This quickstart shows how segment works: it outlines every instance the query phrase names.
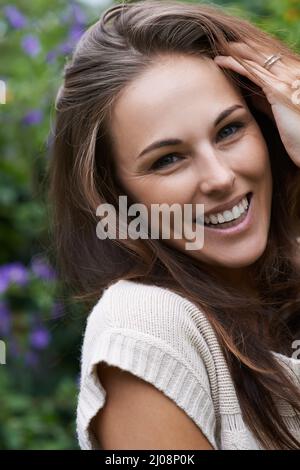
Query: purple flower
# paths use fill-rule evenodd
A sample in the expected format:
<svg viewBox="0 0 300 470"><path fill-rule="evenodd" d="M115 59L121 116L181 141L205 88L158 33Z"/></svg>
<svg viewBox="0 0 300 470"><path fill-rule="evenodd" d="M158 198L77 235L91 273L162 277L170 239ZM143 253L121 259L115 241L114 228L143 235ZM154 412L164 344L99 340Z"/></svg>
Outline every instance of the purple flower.
<svg viewBox="0 0 300 470"><path fill-rule="evenodd" d="M25 52L30 56L35 56L39 53L41 48L40 43L38 37L35 36L31 34L27 34L29 35L24 36L22 40L22 47Z"/></svg>
<svg viewBox="0 0 300 470"><path fill-rule="evenodd" d="M11 329L11 316L10 311L7 305L4 301L0 301L0 333L4 335L8 335Z"/></svg>
<svg viewBox="0 0 300 470"><path fill-rule="evenodd" d="M75 44L80 38L84 32L84 30L80 25L76 24L70 28L68 36L68 40L69 40L71 44L75 45Z"/></svg>
<svg viewBox="0 0 300 470"><path fill-rule="evenodd" d="M32 260L31 264L31 268L35 275L40 278L46 280L52 280L56 278L56 274L54 270L46 260L40 257L37 257Z"/></svg>
<svg viewBox="0 0 300 470"><path fill-rule="evenodd" d="M22 122L26 125L34 125L38 124L42 121L43 117L43 113L42 110L38 109L33 109L29 111L28 111L26 115L22 118Z"/></svg>
<svg viewBox="0 0 300 470"><path fill-rule="evenodd" d="M67 40L58 46L58 51L63 54L70 54L73 50L76 44L84 33L84 30L80 24L74 24L70 29L68 35Z"/></svg>
<svg viewBox="0 0 300 470"><path fill-rule="evenodd" d="M26 285L28 281L28 272L26 268L22 263L18 262L15 262L0 266L0 293L5 291L9 287L10 283L14 282L22 286Z"/></svg>
<svg viewBox="0 0 300 470"><path fill-rule="evenodd" d="M58 50L61 54L65 55L66 54L70 54L72 52L73 48L73 46L70 41L65 41L58 46Z"/></svg>
<svg viewBox="0 0 300 470"><path fill-rule="evenodd" d="M81 24L86 24L87 20L86 14L85 13L79 5L75 3L72 3L72 11L73 17L76 23Z"/></svg>
<svg viewBox="0 0 300 470"><path fill-rule="evenodd" d="M24 27L27 23L27 19L26 18L15 6L11 5L6 5L8 6L4 7L4 12L7 19L12 27L16 29L20 29Z"/></svg>
<svg viewBox="0 0 300 470"><path fill-rule="evenodd" d="M20 285L25 285L28 281L28 272L26 268L22 263L18 262L13 262L15 263L11 263L8 265L9 277L11 282L15 282Z"/></svg>
<svg viewBox="0 0 300 470"><path fill-rule="evenodd" d="M34 348L39 349L44 349L49 345L51 338L50 332L44 327L41 325L35 327L30 334L30 343Z"/></svg>

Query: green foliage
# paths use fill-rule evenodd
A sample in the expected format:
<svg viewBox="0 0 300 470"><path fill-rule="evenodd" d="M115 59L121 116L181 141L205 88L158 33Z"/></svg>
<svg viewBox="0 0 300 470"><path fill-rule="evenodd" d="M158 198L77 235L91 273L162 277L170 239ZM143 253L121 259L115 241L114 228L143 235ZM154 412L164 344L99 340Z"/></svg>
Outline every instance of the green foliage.
<svg viewBox="0 0 300 470"><path fill-rule="evenodd" d="M72 1L55 0L50 3L45 0L30 2L20 1L1 6L0 23L0 50L1 58L0 79L6 82L6 103L0 105L0 218L1 222L0 241L0 338L6 344L6 364L0 364L0 387L2 395L0 441L0 449L53 449L78 448L75 432L75 416L79 367L80 345L86 314L79 305L71 304L68 295L57 281L55 269L51 265L49 217L44 180L48 156L48 142L53 122L55 96L62 79L63 65L83 31L95 18L95 12Z"/></svg>
<svg viewBox="0 0 300 470"><path fill-rule="evenodd" d="M299 52L300 44L300 5L299 0L263 0L216 0L212 3L218 4L225 7L234 14L235 14L249 20L266 31L282 40L288 44L295 50Z"/></svg>
<svg viewBox="0 0 300 470"><path fill-rule="evenodd" d="M28 393L16 386L13 389L7 374L0 373L0 385L2 398L1 415L0 441L2 449L58 450L69 449L77 449L78 447L74 437L75 433L74 420L74 411L76 404L77 387L71 377L65 377L53 388L53 392L38 396Z"/></svg>
<svg viewBox="0 0 300 470"><path fill-rule="evenodd" d="M91 9L74 1L58 0L36 0L32 2L17 0L13 3L7 2L0 10L0 80L5 80L7 87L6 103L0 105L0 337L7 345L6 364L0 366L0 386L2 397L0 411L0 449L72 449L78 447L75 434L75 415L79 369L80 347L86 314L80 306L72 303L57 280L48 252L49 240L49 215L44 185L45 171L47 163L50 131L53 125L54 99L62 79L63 65L83 30L98 19L102 7ZM213 3L226 6L233 13L249 19L267 31L286 41L292 46L300 49L300 9L298 0L244 0L234 1L220 0Z"/></svg>

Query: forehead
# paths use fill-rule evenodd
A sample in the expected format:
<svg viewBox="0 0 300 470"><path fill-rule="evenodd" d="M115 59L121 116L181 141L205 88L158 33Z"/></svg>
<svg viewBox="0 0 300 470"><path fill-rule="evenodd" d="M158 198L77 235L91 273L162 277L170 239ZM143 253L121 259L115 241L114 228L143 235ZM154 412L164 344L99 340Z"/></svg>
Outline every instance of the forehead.
<svg viewBox="0 0 300 470"><path fill-rule="evenodd" d="M132 152L136 153L153 140L170 136L178 137L194 130L199 131L199 123L211 123L225 107L243 101L241 96L237 89L216 64L210 58L179 55L160 56L156 62L125 88L117 100L112 111L111 132L116 145L117 153L128 154Z"/></svg>

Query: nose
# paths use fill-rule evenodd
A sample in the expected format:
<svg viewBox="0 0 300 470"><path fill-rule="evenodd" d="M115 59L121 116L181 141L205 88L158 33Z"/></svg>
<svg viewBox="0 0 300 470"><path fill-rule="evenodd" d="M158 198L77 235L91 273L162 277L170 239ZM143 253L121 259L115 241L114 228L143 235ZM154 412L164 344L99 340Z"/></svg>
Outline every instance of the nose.
<svg viewBox="0 0 300 470"><path fill-rule="evenodd" d="M231 189L234 183L236 177L234 172L227 161L225 161L224 155L220 155L215 149L206 148L205 152L196 157L196 163L199 167L195 173L198 177L200 189L203 194L208 194L221 192L225 192Z"/></svg>

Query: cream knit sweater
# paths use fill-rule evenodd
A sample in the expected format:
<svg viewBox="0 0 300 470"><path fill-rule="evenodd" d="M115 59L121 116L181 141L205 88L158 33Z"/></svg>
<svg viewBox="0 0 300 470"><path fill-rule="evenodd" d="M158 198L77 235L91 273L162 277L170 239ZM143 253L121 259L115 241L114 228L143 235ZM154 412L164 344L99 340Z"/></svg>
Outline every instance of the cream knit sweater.
<svg viewBox="0 0 300 470"><path fill-rule="evenodd" d="M77 408L77 437L81 449L101 449L89 426L91 419L105 404L106 392L97 377L96 365L100 360L128 371L152 384L177 404L198 426L216 450L237 449L263 449L243 421L235 389L225 359L214 332L206 316L191 302L170 290L153 285L140 284L132 281L120 280L107 288L89 315L84 335L81 353L81 374ZM300 422L287 402L278 402L280 412L293 434L300 440ZM292 372L295 381L300 379L300 359L285 356L275 352L271 352Z"/></svg>

